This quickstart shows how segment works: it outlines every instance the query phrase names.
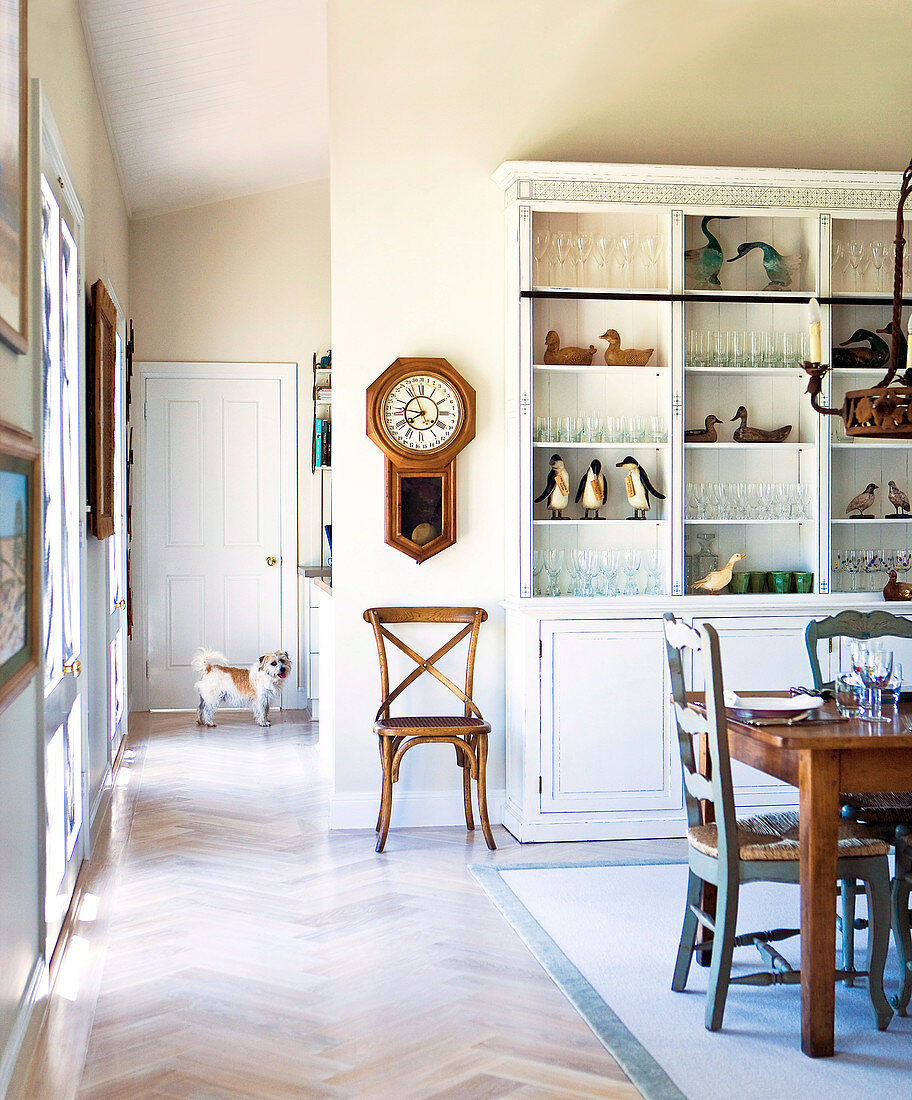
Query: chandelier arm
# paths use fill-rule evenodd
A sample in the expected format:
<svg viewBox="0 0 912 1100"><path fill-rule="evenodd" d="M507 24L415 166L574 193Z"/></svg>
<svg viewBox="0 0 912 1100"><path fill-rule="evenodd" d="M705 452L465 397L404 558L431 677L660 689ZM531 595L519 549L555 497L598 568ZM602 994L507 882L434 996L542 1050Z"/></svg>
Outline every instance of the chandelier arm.
<svg viewBox="0 0 912 1100"><path fill-rule="evenodd" d="M891 349L889 370L882 380L877 384L878 388L887 386L892 382L900 367L899 358L900 336L902 328L903 257L905 244L904 229L904 206L912 187L912 160L903 173L896 219L895 254L894 274Z"/></svg>

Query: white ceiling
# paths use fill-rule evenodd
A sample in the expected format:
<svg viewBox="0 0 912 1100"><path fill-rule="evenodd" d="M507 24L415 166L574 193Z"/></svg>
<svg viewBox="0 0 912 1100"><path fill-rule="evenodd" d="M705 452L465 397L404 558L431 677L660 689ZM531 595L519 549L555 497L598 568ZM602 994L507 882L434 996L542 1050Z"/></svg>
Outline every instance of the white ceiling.
<svg viewBox="0 0 912 1100"><path fill-rule="evenodd" d="M80 0L89 52L130 216L141 217L327 177L329 173L326 0Z"/></svg>

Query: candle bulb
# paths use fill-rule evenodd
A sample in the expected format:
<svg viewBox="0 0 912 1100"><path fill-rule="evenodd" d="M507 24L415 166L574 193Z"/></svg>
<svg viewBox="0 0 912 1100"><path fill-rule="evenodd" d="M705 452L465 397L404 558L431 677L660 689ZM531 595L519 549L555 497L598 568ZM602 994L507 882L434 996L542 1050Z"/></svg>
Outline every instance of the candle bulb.
<svg viewBox="0 0 912 1100"><path fill-rule="evenodd" d="M821 363L821 316L819 303L816 298L812 298L809 304L808 314L809 318L809 337L810 361L817 364Z"/></svg>

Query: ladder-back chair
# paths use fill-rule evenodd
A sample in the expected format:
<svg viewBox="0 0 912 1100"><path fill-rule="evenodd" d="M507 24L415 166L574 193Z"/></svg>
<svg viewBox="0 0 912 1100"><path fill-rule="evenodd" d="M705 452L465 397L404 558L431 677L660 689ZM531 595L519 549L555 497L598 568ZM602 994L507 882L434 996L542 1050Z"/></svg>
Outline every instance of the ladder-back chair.
<svg viewBox="0 0 912 1100"><path fill-rule="evenodd" d="M885 638L912 638L912 621L881 610L868 613L848 609L834 616L810 621L804 634L815 688L833 687L833 682L823 683L817 649L819 642L842 638L861 640ZM894 842L898 829L904 834L912 827L912 791L893 792L843 792L841 796L841 812L843 817L877 827L884 839ZM842 883L843 966L850 973L854 966L854 931L867 925L865 920L855 920L855 884L847 880ZM911 870L907 856L910 850L907 844L903 843L896 846L896 877L900 879Z"/></svg>
<svg viewBox="0 0 912 1100"><path fill-rule="evenodd" d="M800 879L798 815L793 812L737 819L734 800L718 635L711 625L689 627L669 612L664 615L667 659L683 776L687 824L689 870L685 913L671 989L683 992L695 949L698 924L709 930L711 953L704 1024L711 1032L721 1028L728 988L732 984L771 985L800 983L800 975L771 944L798 934L798 930L786 929L736 935L740 885L760 880L798 884ZM890 888L887 854L890 846L848 820L840 825L838 875L865 881L872 918L869 937L868 966L870 994L878 1028L885 1028L893 1014L884 994L882 982L889 938ZM731 976L733 948L755 945L769 971ZM687 703L684 667L692 655L695 674L699 668L703 674L705 714ZM703 882L717 887L716 914L708 913L701 904ZM709 776L701 772L694 740L705 739ZM704 800L712 810L714 820L704 819L701 804Z"/></svg>
<svg viewBox="0 0 912 1100"><path fill-rule="evenodd" d="M458 765L462 768L466 827L470 831L474 830L471 787L471 779L475 779L481 827L488 849L496 848L488 816L486 793L486 765L490 727L472 698L474 666L480 625L488 618L483 608L434 606L430 607L385 607L367 609L362 616L373 628L380 664L382 700L372 728L378 736L382 773L381 803L378 818L376 852L383 852L390 825L393 785L398 781L401 759L411 747L426 743L448 743L454 746ZM390 705L424 673L428 673L452 692L463 703L463 714L456 716L415 716L391 717ZM387 624L465 624L429 657L422 656L388 629ZM464 685L462 689L435 665L464 639L468 639ZM389 664L386 647L387 641L417 665L391 692L389 681Z"/></svg>

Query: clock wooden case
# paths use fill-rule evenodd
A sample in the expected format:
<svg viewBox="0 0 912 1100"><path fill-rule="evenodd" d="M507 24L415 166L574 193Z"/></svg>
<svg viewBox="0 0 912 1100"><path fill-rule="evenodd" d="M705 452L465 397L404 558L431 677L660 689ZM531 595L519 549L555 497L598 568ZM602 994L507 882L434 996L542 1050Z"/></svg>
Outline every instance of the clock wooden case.
<svg viewBox="0 0 912 1100"><path fill-rule="evenodd" d="M473 387L443 358L399 358L367 388L367 435L386 455L385 500L385 542L421 563L456 542L456 456L474 438L476 429L476 396Z"/></svg>

